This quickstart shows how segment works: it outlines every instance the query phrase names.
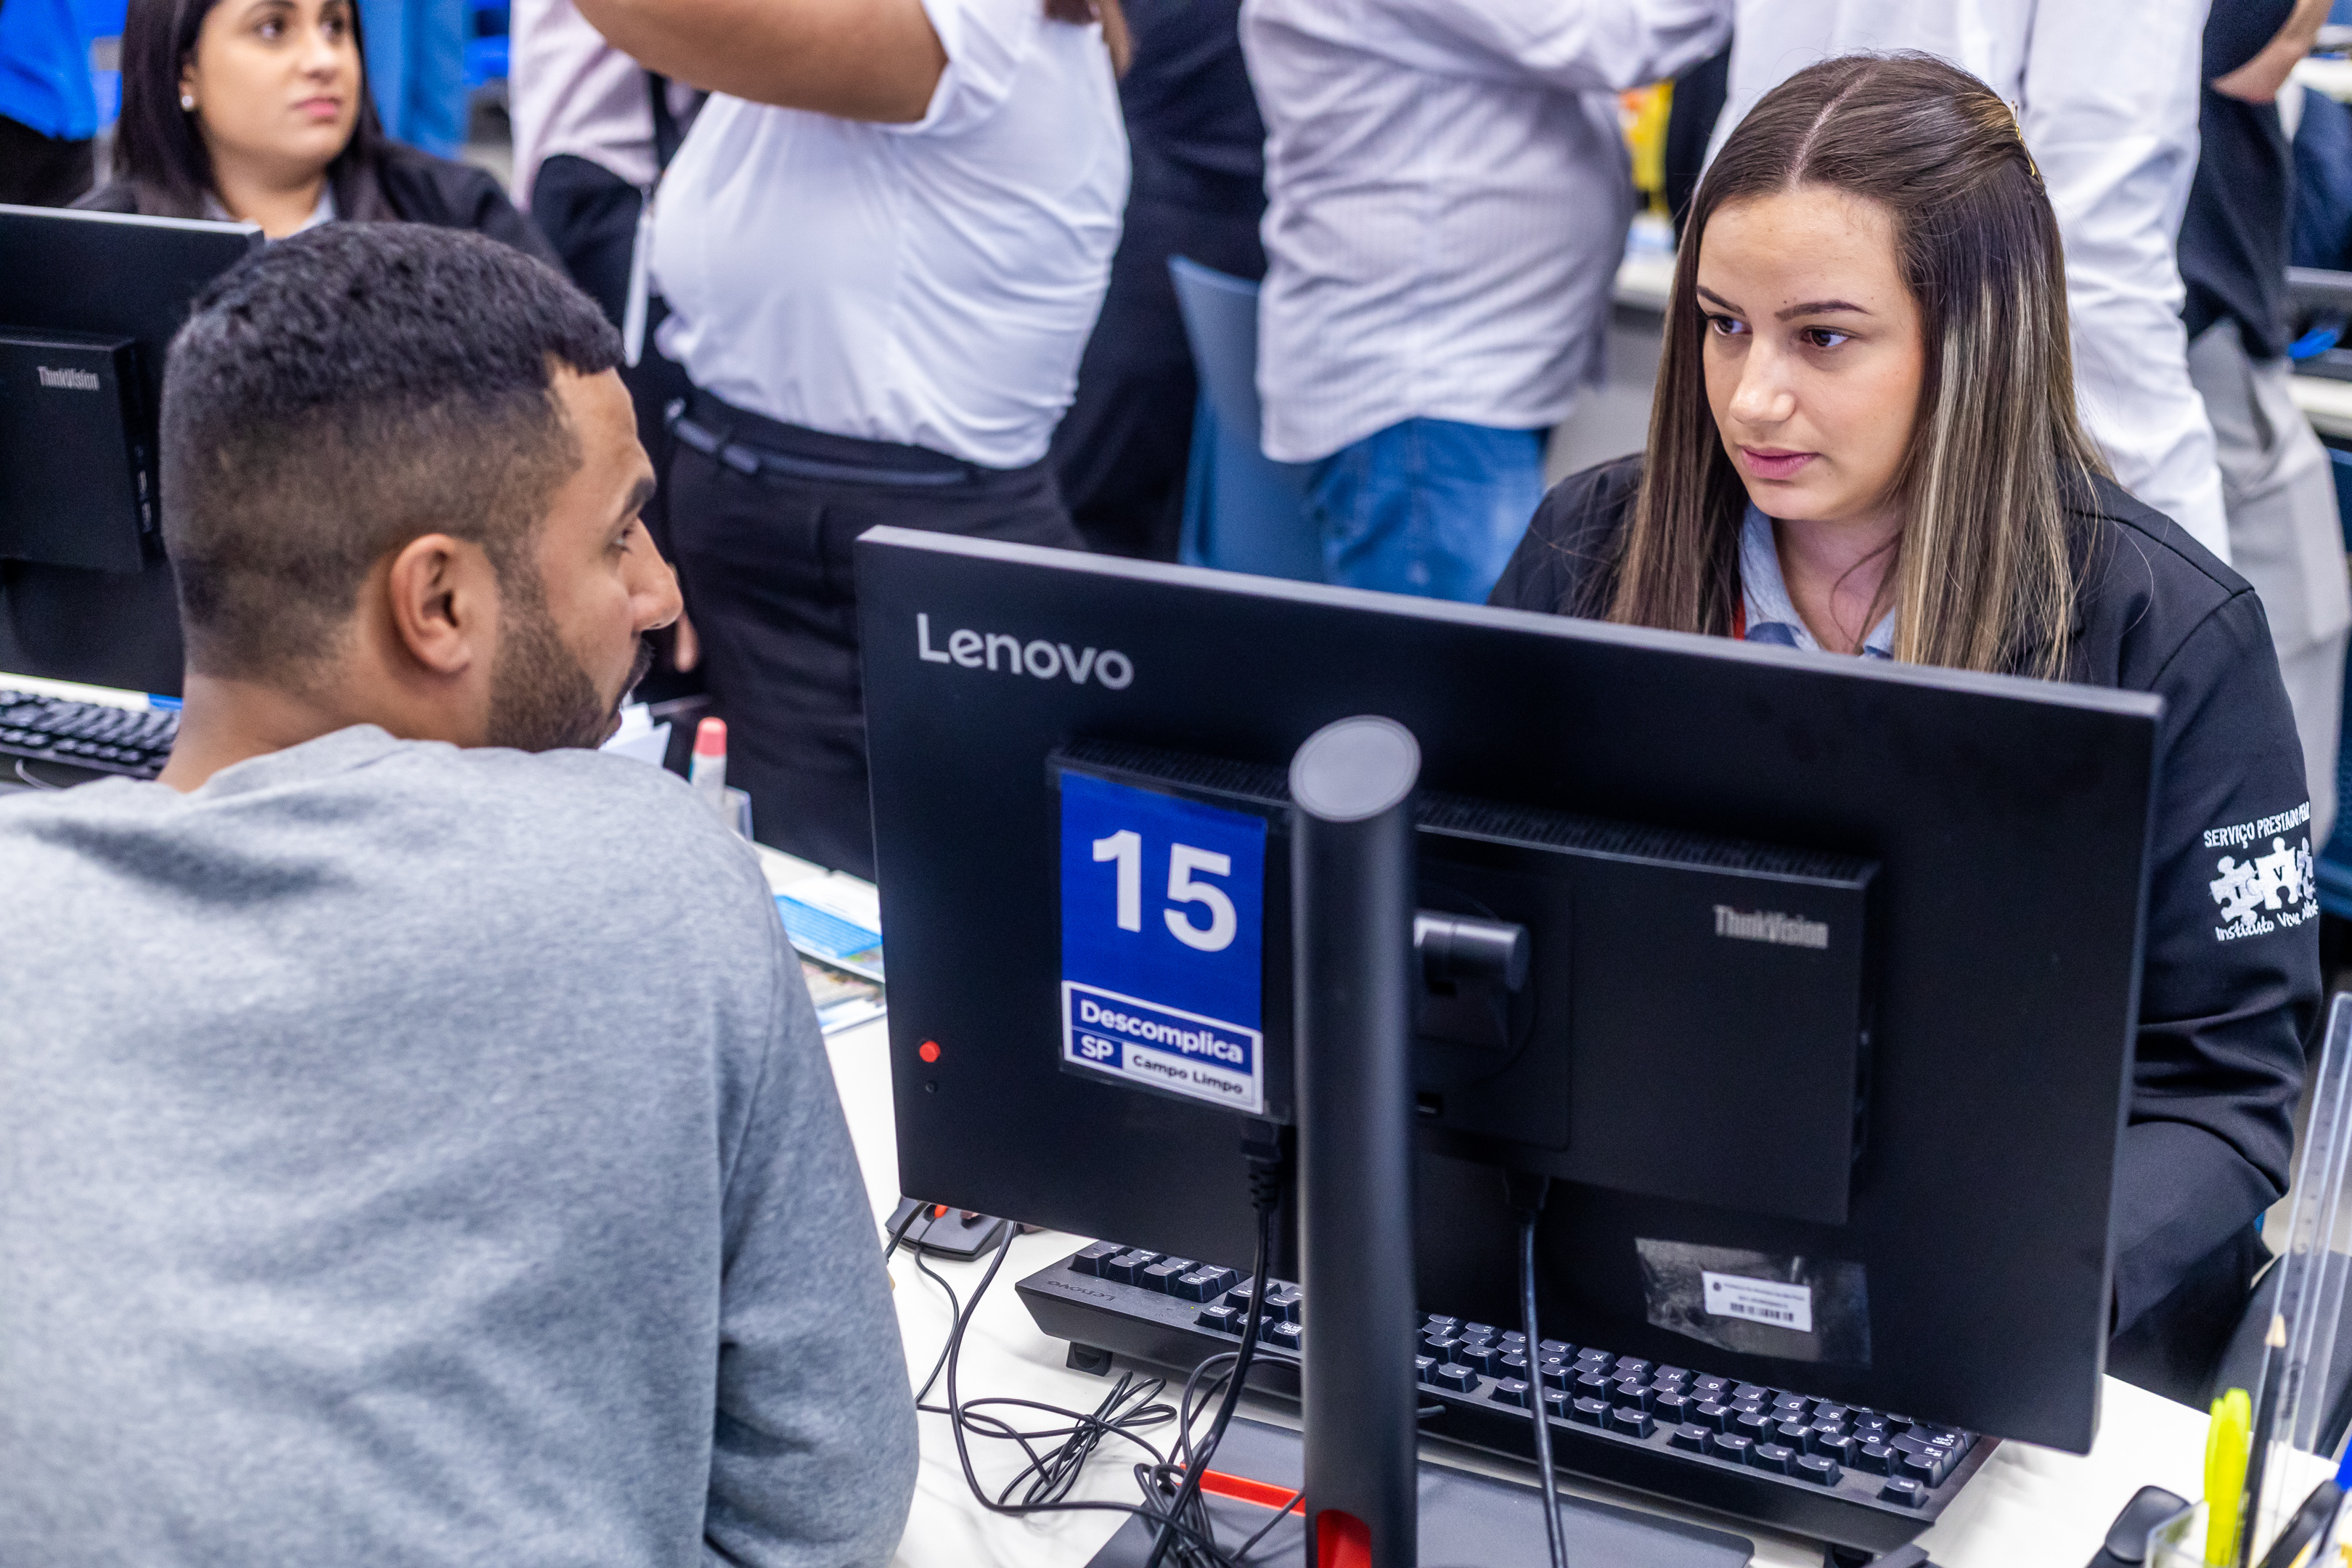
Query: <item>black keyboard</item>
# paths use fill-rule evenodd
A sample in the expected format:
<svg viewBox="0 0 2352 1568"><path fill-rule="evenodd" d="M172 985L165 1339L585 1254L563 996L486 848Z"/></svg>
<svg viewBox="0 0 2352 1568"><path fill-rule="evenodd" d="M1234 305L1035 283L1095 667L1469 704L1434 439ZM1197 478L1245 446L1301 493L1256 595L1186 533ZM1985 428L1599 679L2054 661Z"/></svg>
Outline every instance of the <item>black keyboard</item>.
<svg viewBox="0 0 2352 1568"><path fill-rule="evenodd" d="M179 714L172 710L129 710L0 688L0 756L60 763L89 771L152 780L162 771L175 739Z"/></svg>
<svg viewBox="0 0 2352 1568"><path fill-rule="evenodd" d="M1889 1552L1924 1531L1987 1459L1998 1442L1945 1426L1549 1339L1529 1354L1523 1333L1433 1313L1423 1326L1415 1363L1426 1409L1422 1432L1523 1458L1533 1457L1532 1411L1539 1396L1553 1423L1552 1455L1559 1469L1843 1545ZM1251 1283L1233 1268L1099 1243L1021 1281L1016 1289L1044 1332L1087 1347L1181 1371L1239 1345ZM1275 1279L1266 1293L1252 1385L1295 1398L1306 1333L1300 1288Z"/></svg>

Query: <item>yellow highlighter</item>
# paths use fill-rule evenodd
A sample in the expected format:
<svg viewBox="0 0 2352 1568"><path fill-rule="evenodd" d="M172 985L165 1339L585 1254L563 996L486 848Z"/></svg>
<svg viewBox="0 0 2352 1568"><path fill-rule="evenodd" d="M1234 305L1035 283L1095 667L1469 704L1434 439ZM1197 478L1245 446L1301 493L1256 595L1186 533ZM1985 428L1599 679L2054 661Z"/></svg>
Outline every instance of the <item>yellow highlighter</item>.
<svg viewBox="0 0 2352 1568"><path fill-rule="evenodd" d="M2208 1509L2205 1561L2210 1565L2233 1564L2243 1505L2243 1489L2251 1445L2252 1408L2250 1396L2244 1389L2233 1388L2212 1402L2205 1465L2205 1495Z"/></svg>

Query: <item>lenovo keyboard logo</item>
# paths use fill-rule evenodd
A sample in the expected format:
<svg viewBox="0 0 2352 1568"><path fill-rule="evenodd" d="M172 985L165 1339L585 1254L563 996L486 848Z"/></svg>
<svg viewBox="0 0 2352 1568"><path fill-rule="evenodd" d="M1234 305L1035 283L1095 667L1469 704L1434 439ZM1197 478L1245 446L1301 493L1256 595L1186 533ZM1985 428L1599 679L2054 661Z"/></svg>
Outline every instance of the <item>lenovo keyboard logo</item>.
<svg viewBox="0 0 2352 1568"><path fill-rule="evenodd" d="M1716 935L1723 938L1822 950L1829 945L1829 929L1826 923L1775 911L1741 911L1721 904L1713 906Z"/></svg>
<svg viewBox="0 0 2352 1568"><path fill-rule="evenodd" d="M1065 679L1081 686L1090 680L1110 690L1125 689L1135 677L1128 656L1117 649L1075 648L1069 644L1022 639L1005 634L958 629L948 634L943 646L933 646L928 614L917 615L918 653L921 660L1027 676L1043 680Z"/></svg>
<svg viewBox="0 0 2352 1568"><path fill-rule="evenodd" d="M100 390L100 378L95 373L80 369L36 366L39 381L43 388L94 392Z"/></svg>

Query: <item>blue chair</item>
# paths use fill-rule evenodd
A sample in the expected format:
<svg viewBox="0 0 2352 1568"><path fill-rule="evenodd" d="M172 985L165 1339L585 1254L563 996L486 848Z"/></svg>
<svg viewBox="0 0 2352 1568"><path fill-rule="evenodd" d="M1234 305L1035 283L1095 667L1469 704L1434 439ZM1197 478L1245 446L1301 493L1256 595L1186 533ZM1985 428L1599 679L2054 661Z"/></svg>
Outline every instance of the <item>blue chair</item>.
<svg viewBox="0 0 2352 1568"><path fill-rule="evenodd" d="M2352 658L2347 658L2345 714L2337 763L2337 817L2330 839L2322 847L2314 868L2322 910L2341 919L2352 919ZM2329 453L2347 552L2352 552L2352 453L2330 448Z"/></svg>
<svg viewBox="0 0 2352 1568"><path fill-rule="evenodd" d="M1317 582L1323 576L1321 543L1303 513L1307 465L1279 463L1265 458L1259 446L1260 407L1255 386L1258 285L1176 257L1169 264L1200 386L1187 476L1179 557L1183 563Z"/></svg>

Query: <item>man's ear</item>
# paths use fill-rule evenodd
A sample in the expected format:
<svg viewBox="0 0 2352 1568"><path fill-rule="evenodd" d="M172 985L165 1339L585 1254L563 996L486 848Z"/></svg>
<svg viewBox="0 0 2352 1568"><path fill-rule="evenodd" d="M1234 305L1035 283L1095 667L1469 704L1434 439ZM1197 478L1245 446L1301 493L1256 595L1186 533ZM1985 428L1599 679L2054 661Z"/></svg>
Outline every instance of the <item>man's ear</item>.
<svg viewBox="0 0 2352 1568"><path fill-rule="evenodd" d="M424 672L452 679L488 659L494 649L499 604L495 569L479 545L434 532L411 541L393 556L384 578L387 606L397 642Z"/></svg>

